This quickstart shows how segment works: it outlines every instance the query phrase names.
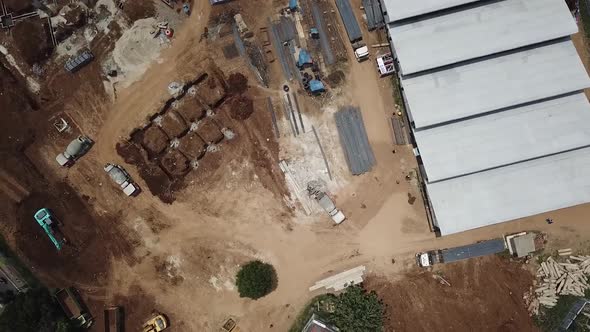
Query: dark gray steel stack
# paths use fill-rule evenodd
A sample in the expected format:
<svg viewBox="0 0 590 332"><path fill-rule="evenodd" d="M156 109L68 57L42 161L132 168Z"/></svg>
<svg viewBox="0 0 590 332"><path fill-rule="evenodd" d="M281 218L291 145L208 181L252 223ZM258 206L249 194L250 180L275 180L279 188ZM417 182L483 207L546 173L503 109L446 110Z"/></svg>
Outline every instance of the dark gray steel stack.
<svg viewBox="0 0 590 332"><path fill-rule="evenodd" d="M87 50L76 56L69 59L66 63L64 67L68 72L72 73L78 70L84 66L89 63L94 59L94 55L89 51Z"/></svg>
<svg viewBox="0 0 590 332"><path fill-rule="evenodd" d="M369 143L361 112L358 107L348 106L343 106L335 114L335 119L339 134L340 141L344 151L350 171L354 175L359 175L364 173L370 171L375 162L375 158Z"/></svg>
<svg viewBox="0 0 590 332"><path fill-rule="evenodd" d="M363 0L362 3L366 14L367 22L367 26L370 31L380 27L384 26L384 19L382 11L378 0Z"/></svg>
<svg viewBox="0 0 590 332"><path fill-rule="evenodd" d="M318 30L320 36L319 38L320 44L326 65L331 65L335 63L334 54L333 56L332 50L329 43L329 40L324 28L324 23L322 17L322 13L316 1L311 2L312 8L312 14L315 26Z"/></svg>
<svg viewBox="0 0 590 332"><path fill-rule="evenodd" d="M280 40L284 42L290 41L295 39L297 35L295 24L292 20L284 16L281 16L279 23L277 24L277 28Z"/></svg>
<svg viewBox="0 0 590 332"><path fill-rule="evenodd" d="M350 3L349 0L336 0L336 4L340 13L343 22L350 42L353 43L362 39L362 34L359 26Z"/></svg>
<svg viewBox="0 0 590 332"><path fill-rule="evenodd" d="M442 250L443 262L447 263L482 256L490 255L502 252L506 249L505 244L503 239L499 238L499 239L488 240L473 244L464 246L446 249Z"/></svg>

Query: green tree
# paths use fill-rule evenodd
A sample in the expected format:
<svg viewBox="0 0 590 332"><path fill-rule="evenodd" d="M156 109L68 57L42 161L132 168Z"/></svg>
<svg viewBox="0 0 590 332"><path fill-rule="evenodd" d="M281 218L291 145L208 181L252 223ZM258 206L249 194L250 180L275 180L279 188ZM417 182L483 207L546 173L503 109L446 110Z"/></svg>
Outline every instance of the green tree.
<svg viewBox="0 0 590 332"><path fill-rule="evenodd" d="M382 304L375 292L367 292L359 286L347 287L346 291L338 295L336 301L336 305L334 313L330 316L330 321L339 328L343 332L378 332L383 331L383 319L384 309Z"/></svg>
<svg viewBox="0 0 590 332"><path fill-rule="evenodd" d="M256 299L263 297L272 291L276 285L276 273L273 266L262 262L258 260L252 261L243 266L237 274L236 279L236 283L240 297L246 297Z"/></svg>
<svg viewBox="0 0 590 332"><path fill-rule="evenodd" d="M44 288L36 288L23 293L18 294L14 300L6 306L4 310L0 315L0 331L38 332L52 332L56 331L56 321L62 319L63 316L58 305L50 294L48 290Z"/></svg>

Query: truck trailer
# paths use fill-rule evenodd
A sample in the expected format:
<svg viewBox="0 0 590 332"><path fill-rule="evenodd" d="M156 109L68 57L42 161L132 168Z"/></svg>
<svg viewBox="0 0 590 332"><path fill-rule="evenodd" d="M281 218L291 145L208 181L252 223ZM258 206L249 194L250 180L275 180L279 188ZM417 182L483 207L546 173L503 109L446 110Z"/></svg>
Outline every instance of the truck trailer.
<svg viewBox="0 0 590 332"><path fill-rule="evenodd" d="M506 249L504 239L500 238L480 242L473 244L459 247L422 252L416 254L416 262L419 267L428 267L434 265L434 264L447 263L483 256L494 254L502 252Z"/></svg>

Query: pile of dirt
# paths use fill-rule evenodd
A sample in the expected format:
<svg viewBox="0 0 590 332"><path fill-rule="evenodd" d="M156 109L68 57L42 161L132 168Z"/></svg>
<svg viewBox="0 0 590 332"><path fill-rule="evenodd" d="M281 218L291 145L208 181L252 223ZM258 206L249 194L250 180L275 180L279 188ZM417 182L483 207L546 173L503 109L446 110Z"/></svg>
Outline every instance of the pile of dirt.
<svg viewBox="0 0 590 332"><path fill-rule="evenodd" d="M386 305L385 331L532 331L536 329L524 303L523 296L532 284L533 276L519 263L507 261L496 256L490 256L449 264L440 265L436 272L452 285L445 285L433 278L433 273L428 271L408 275L403 279L394 283L378 278L370 278L364 283L367 288L376 292Z"/></svg>
<svg viewBox="0 0 590 332"><path fill-rule="evenodd" d="M180 152L176 150L172 150L167 153L161 160L162 167L172 176L182 176L186 174L189 170L189 160Z"/></svg>
<svg viewBox="0 0 590 332"><path fill-rule="evenodd" d="M123 11L128 19L130 24L132 24L137 20L155 16L156 12L155 6L153 1L128 1L124 3Z"/></svg>
<svg viewBox="0 0 590 332"><path fill-rule="evenodd" d="M164 132L171 138L183 136L186 131L188 131L188 127L183 118L174 111L169 111L163 115L161 123L161 127Z"/></svg>
<svg viewBox="0 0 590 332"><path fill-rule="evenodd" d="M202 140L208 144L220 142L224 137L220 130L211 118L206 118L199 122L199 125L197 129L197 133L202 139Z"/></svg>
<svg viewBox="0 0 590 332"><path fill-rule="evenodd" d="M228 85L228 92L235 95L244 93L248 88L248 80L243 74L239 73L234 73L229 76L229 77L227 81Z"/></svg>
<svg viewBox="0 0 590 332"><path fill-rule="evenodd" d="M143 157L141 148L129 142L123 142L116 145L117 153L123 158L125 162L136 166L141 178L145 181L151 193L159 198L162 202L170 204L175 200L171 191L171 181L166 173L159 167L147 162L145 158Z"/></svg>
<svg viewBox="0 0 590 332"><path fill-rule="evenodd" d="M245 96L237 96L231 100L230 105L230 115L233 119L238 120L245 120L249 118L252 114L254 112L254 108L253 101L249 98Z"/></svg>
<svg viewBox="0 0 590 332"><path fill-rule="evenodd" d="M142 135L141 143L144 148L152 155L157 155L164 151L168 146L169 143L167 135L158 127L152 125L145 130Z"/></svg>
<svg viewBox="0 0 590 332"><path fill-rule="evenodd" d="M31 65L43 62L51 56L53 49L53 47L49 41L46 33L43 21L30 19L18 23L12 30L12 33L14 37L14 44L27 64Z"/></svg>

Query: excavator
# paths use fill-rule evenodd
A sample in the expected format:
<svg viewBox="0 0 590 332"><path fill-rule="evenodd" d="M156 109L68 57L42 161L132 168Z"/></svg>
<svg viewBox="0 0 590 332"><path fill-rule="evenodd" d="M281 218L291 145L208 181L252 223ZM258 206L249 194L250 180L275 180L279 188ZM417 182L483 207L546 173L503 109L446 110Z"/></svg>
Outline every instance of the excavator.
<svg viewBox="0 0 590 332"><path fill-rule="evenodd" d="M144 323L143 330L143 332L160 332L168 328L168 322L165 316L161 314L158 314L153 317Z"/></svg>
<svg viewBox="0 0 590 332"><path fill-rule="evenodd" d="M56 224L56 220L49 209L43 208L34 213L34 217L37 222L43 229L59 252L66 241L64 237L56 233L53 228L53 225Z"/></svg>

